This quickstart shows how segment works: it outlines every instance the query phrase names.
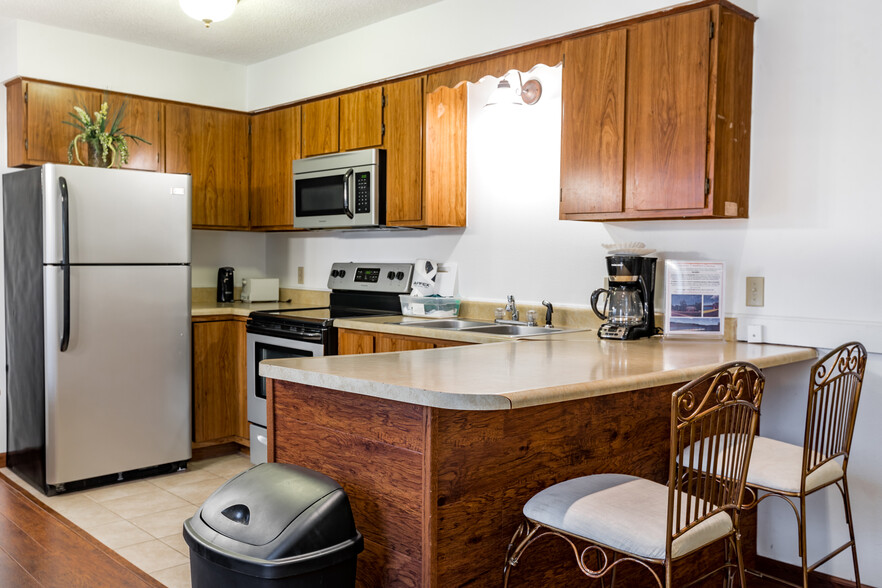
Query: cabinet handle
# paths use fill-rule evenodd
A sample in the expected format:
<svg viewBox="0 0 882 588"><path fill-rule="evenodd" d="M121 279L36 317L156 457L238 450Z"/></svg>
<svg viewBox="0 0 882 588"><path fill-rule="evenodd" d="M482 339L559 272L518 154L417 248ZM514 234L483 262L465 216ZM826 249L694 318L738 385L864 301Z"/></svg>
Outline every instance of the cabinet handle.
<svg viewBox="0 0 882 588"><path fill-rule="evenodd" d="M266 436L262 435L257 435L257 441L263 445L267 445L268 444L268 440Z"/></svg>

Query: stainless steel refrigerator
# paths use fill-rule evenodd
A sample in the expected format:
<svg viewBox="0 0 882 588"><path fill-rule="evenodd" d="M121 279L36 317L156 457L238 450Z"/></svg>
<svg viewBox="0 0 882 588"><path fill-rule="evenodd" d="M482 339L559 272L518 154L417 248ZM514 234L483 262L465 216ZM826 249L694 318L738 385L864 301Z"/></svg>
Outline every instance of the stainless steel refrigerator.
<svg viewBox="0 0 882 588"><path fill-rule="evenodd" d="M190 282L191 176L183 175L48 164L3 175L3 207L7 366L7 466L47 495L179 468L191 457L190 358Z"/></svg>

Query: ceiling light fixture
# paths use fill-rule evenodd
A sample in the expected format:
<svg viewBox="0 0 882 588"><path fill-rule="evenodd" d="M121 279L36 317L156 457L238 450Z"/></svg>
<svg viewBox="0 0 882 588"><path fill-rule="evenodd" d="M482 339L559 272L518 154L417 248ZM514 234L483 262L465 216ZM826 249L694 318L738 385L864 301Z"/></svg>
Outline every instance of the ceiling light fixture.
<svg viewBox="0 0 882 588"><path fill-rule="evenodd" d="M523 104L530 105L536 104L541 96L542 90L541 83L536 79L530 79L526 82L522 81L521 73L517 71L518 75L519 87L514 90L508 80L504 77L499 81L496 89L492 92L485 105L485 107L496 105L508 105L519 106Z"/></svg>
<svg viewBox="0 0 882 588"><path fill-rule="evenodd" d="M226 19L231 16L239 0L180 0L181 9L189 16L204 23L206 28L209 28L212 23L219 22Z"/></svg>

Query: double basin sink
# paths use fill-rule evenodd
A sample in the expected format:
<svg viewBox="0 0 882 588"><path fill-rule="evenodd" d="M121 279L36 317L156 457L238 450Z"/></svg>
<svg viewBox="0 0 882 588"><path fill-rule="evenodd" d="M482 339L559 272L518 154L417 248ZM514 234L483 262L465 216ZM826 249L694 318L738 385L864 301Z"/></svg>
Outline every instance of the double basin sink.
<svg viewBox="0 0 882 588"><path fill-rule="evenodd" d="M500 324L460 319L415 319L391 324L424 328L462 331L512 337L544 335L562 332L564 329L535 326Z"/></svg>

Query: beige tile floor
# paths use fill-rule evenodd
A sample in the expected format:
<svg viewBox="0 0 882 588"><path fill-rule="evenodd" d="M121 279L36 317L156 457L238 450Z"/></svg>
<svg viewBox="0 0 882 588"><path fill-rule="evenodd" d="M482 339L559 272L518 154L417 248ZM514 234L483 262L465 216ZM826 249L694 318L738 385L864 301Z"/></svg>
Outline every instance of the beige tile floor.
<svg viewBox="0 0 882 588"><path fill-rule="evenodd" d="M240 454L191 462L186 471L51 497L47 497L23 481L6 467L0 471L30 493L119 554L170 588L190 588L189 550L182 536L183 521L191 517L208 496L230 478L251 466L249 459Z"/></svg>

